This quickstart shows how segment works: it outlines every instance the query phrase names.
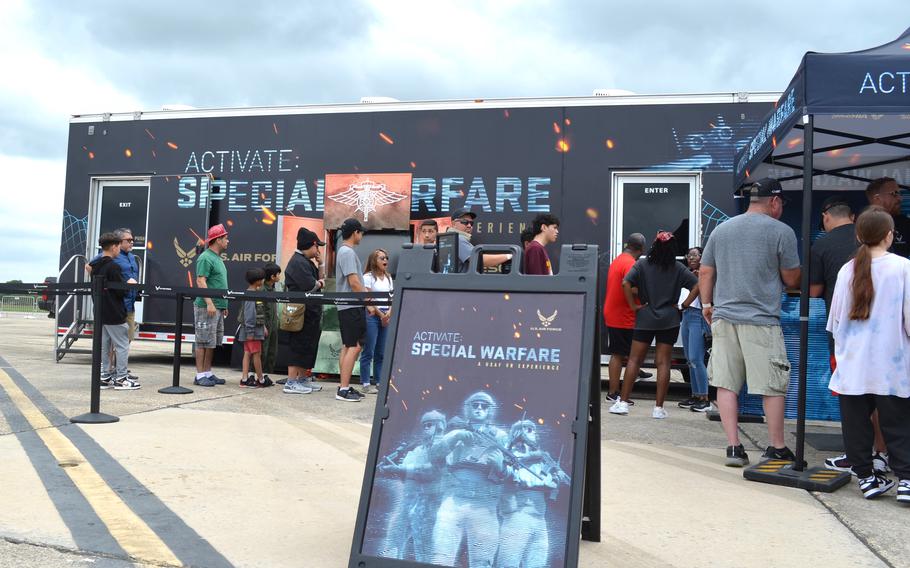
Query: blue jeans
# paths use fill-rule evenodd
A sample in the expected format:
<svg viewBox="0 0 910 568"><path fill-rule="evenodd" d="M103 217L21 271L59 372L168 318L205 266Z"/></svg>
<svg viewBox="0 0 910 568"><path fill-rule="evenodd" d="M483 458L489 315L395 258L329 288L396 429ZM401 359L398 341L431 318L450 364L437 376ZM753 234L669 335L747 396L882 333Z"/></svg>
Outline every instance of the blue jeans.
<svg viewBox="0 0 910 568"><path fill-rule="evenodd" d="M360 376L362 385L366 385L370 383L371 376L374 384L379 384L379 378L384 358L384 351L387 332L387 328L382 326L380 316L367 315L366 320L366 336L360 357Z"/></svg>
<svg viewBox="0 0 910 568"><path fill-rule="evenodd" d="M705 333L710 334L710 330L704 318L700 309L692 308L686 308L682 315L681 332L685 355L690 369L690 383L692 396L708 396L708 377L705 362Z"/></svg>

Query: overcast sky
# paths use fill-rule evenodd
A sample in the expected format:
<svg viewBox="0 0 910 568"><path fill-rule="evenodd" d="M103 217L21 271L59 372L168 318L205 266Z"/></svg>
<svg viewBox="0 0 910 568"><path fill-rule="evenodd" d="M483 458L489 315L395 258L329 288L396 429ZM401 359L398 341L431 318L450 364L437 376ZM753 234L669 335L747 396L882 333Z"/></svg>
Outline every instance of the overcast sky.
<svg viewBox="0 0 910 568"><path fill-rule="evenodd" d="M907 0L879 1L832 0L781 3L764 0L634 1L385 1L279 2L160 0L152 2L1 0L0 13L0 280L38 281L57 272L69 114L159 109L163 104L178 103L201 107L276 105L358 101L362 95L384 95L403 100L588 95L596 88L620 88L642 93L780 91L787 85L805 51L838 52L868 48L895 39L910 23Z"/></svg>

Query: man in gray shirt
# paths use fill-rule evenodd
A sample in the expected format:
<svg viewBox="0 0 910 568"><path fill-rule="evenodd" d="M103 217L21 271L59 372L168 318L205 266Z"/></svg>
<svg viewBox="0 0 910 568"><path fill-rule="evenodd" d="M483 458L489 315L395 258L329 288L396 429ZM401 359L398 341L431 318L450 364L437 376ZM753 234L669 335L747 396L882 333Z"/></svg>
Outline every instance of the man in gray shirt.
<svg viewBox="0 0 910 568"><path fill-rule="evenodd" d="M717 226L711 235L704 249L699 276L699 287L704 317L712 327L713 345L709 366L710 383L717 388L717 403L723 427L729 442L726 452L726 465L738 468L750 463L738 436L738 395L745 381L751 394L762 394L770 443L762 457L792 461L796 458L784 443L784 411L790 368L780 324L781 296L785 286L799 286L801 272L794 231L779 220L784 204L781 185L776 179L766 178L742 187L743 196L750 199L749 210Z"/></svg>
<svg viewBox="0 0 910 568"><path fill-rule="evenodd" d="M350 386L350 382L354 366L360 354L366 333L366 321L364 307L339 305L337 309L342 342L342 347L339 362L340 386L336 393L336 400L355 402L359 402L363 395ZM358 219L348 218L342 224L340 230L343 241L336 252L335 269L335 285L337 293L364 292L362 264L354 249L362 240L364 230Z"/></svg>

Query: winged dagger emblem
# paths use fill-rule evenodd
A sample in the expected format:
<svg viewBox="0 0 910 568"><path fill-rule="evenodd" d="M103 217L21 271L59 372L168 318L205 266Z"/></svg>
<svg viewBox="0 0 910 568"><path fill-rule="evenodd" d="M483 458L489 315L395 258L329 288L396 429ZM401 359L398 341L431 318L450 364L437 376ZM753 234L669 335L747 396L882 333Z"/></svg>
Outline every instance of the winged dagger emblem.
<svg viewBox="0 0 910 568"><path fill-rule="evenodd" d="M188 251L186 251L180 247L179 243L177 238L175 236L174 240L174 244L177 255L179 259L179 263L185 268L192 264L193 260L197 253L196 249L192 248Z"/></svg>
<svg viewBox="0 0 910 568"><path fill-rule="evenodd" d="M351 185L347 190L339 194L327 196L332 200L342 204L355 207L355 215L358 211L363 213L364 222L368 222L370 213L375 212L379 207L395 203L407 197L406 195L389 191L386 184L369 180L365 180Z"/></svg>
<svg viewBox="0 0 910 568"><path fill-rule="evenodd" d="M551 316L545 316L541 313L539 309L537 311L537 315L543 327L549 327L553 323L557 316L559 310L555 310Z"/></svg>

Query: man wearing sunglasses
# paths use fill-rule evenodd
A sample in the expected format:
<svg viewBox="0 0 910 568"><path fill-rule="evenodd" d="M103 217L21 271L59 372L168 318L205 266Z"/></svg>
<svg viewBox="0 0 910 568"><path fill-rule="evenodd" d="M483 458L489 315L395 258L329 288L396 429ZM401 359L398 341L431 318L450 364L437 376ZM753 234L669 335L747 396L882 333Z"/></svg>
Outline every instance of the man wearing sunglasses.
<svg viewBox="0 0 910 568"><path fill-rule="evenodd" d="M139 275L138 259L131 251L134 245L134 238L131 229L127 228L120 228L113 232L121 240L120 245L120 254L113 259L120 267L124 280L128 283L138 283ZM127 322L129 326L129 331L128 335L130 343L134 338L136 329L135 316L135 305L138 295L136 290L128 290L124 297L124 302L127 312Z"/></svg>
<svg viewBox="0 0 910 568"><path fill-rule="evenodd" d="M893 242L889 251L905 258L910 257L910 218L903 214L901 209L902 201L900 188L895 179L888 177L883 177L871 181L865 190L866 196L870 204L882 207L892 215L894 221Z"/></svg>
<svg viewBox="0 0 910 568"><path fill-rule="evenodd" d="M474 247L470 241L475 223L476 218L476 214L467 209L458 209L453 212L451 216L453 224L447 231L452 232L456 232L460 235L458 249L460 263L458 272L469 272L469 261ZM483 267L488 268L498 266L512 259L512 254L483 254Z"/></svg>

